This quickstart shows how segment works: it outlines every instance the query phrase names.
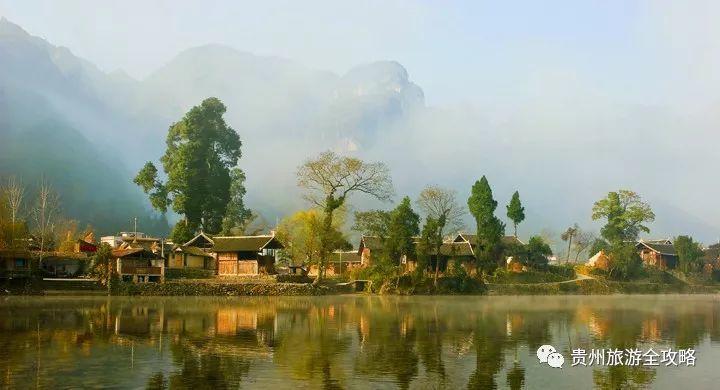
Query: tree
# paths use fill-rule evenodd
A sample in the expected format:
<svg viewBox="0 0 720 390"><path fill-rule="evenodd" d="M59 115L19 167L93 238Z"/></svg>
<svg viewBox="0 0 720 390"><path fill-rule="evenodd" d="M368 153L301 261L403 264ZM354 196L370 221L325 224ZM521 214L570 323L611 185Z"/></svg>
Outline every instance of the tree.
<svg viewBox="0 0 720 390"><path fill-rule="evenodd" d="M418 265L416 271L420 276L426 270L430 263L430 259L432 255L443 243L442 224L437 220L432 217L428 216L423 226L421 231L417 249Z"/></svg>
<svg viewBox="0 0 720 390"><path fill-rule="evenodd" d="M354 223L351 229L359 232L364 235L378 237L383 241L388 235L390 220L390 212L383 210L372 210L368 211L354 212Z"/></svg>
<svg viewBox="0 0 720 390"><path fill-rule="evenodd" d="M502 251L501 240L504 234L505 225L494 215L497 206L497 202L494 198L488 181L484 175L479 181L476 181L471 190L471 194L468 200L468 207L476 222L477 234L478 244L477 242L476 257L477 267L481 267L487 272L494 270L498 265L500 261Z"/></svg>
<svg viewBox="0 0 720 390"><path fill-rule="evenodd" d="M595 234L589 231L585 231L579 228L575 235L574 243L575 257L575 262L577 263L579 259L581 253L585 251L595 242L596 238ZM598 252L594 252L589 255L593 255Z"/></svg>
<svg viewBox="0 0 720 390"><path fill-rule="evenodd" d="M593 256L599 252L602 251L607 253L610 249L610 245L608 242L601 238L595 238L590 247L589 252L590 255Z"/></svg>
<svg viewBox="0 0 720 390"><path fill-rule="evenodd" d="M6 183L2 190L10 215L10 239L9 246L13 248L16 246L15 240L17 236L18 221L24 197L25 188L22 183L13 176L8 178Z"/></svg>
<svg viewBox="0 0 720 390"><path fill-rule="evenodd" d="M679 260L679 269L684 273L688 273L698 271L702 266L702 259L704 255L703 249L700 243L694 241L692 237L684 235L682 235L675 238L674 244Z"/></svg>
<svg viewBox="0 0 720 390"><path fill-rule="evenodd" d="M237 223L237 219L243 216L244 207L241 200L245 190L243 186L244 175L236 166L241 154L241 142L237 133L222 119L227 107L217 98L208 98L199 105L194 107L179 121L173 124L169 129L166 141L166 150L161 160L167 179L164 183L158 177L158 170L152 162L147 162L137 175L134 180L149 196L150 201L154 208L165 213L170 205L173 211L184 216L182 221L173 230L172 238L176 242L182 242L199 228L212 233L221 232L223 220L227 218L230 224ZM226 215L229 203L231 207L231 215Z"/></svg>
<svg viewBox="0 0 720 390"><path fill-rule="evenodd" d="M517 237L517 226L525 219L524 208L521 203L518 191L515 191L512 197L510 203L506 207L507 213L507 217L513 222L514 230L514 236Z"/></svg>
<svg viewBox="0 0 720 390"><path fill-rule="evenodd" d="M548 256L551 256L553 253L549 245L539 236L532 236L529 240L525 250L527 256L526 265L535 269L545 269L548 264Z"/></svg>
<svg viewBox="0 0 720 390"><path fill-rule="evenodd" d="M47 248L48 244L51 240L52 231L52 227L59 213L60 207L60 200L59 196L43 177L40 182L36 198L35 204L32 210L32 214L34 219L35 225L36 236L39 241L40 251L39 264L42 265L43 253Z"/></svg>
<svg viewBox="0 0 720 390"><path fill-rule="evenodd" d="M388 235L384 245L388 254L392 258L397 259L399 266L401 267L403 257L412 257L415 253L415 246L414 237L419 234L419 226L420 216L412 209L410 197L405 196L398 206L390 213L390 219L388 229Z"/></svg>
<svg viewBox="0 0 720 390"><path fill-rule="evenodd" d="M569 263L570 258L573 239L577 234L579 230L579 228L577 224L572 225L574 226L568 228L561 236L561 240L568 242L567 252L566 263Z"/></svg>
<svg viewBox="0 0 720 390"><path fill-rule="evenodd" d="M222 222L222 229L221 234L228 235L232 234L233 228L242 228L245 224L253 215L252 211L246 208L243 199L246 193L246 189L244 183L246 178L244 172L240 169L236 167L230 171L231 184L230 185L230 197L227 206L225 215Z"/></svg>
<svg viewBox="0 0 720 390"><path fill-rule="evenodd" d="M644 232L649 233L649 229L644 223L654 221L655 216L648 204L642 201L640 196L634 192L626 190L621 190L616 192L609 192L606 198L600 200L595 203L592 212L592 220L606 219L607 223L601 230L602 237L612 244L620 243L624 241L636 241L640 232Z"/></svg>
<svg viewBox="0 0 720 390"><path fill-rule="evenodd" d="M434 246L433 251L436 256L434 279L434 286L437 287L437 279L439 274L440 252L440 248L442 244L442 238L449 233L455 233L462 228L462 219L465 213L463 209L456 200L456 195L455 191L436 186L427 186L420 194L416 202L420 208L425 214L427 219L432 219L437 230L433 235L441 238L434 241Z"/></svg>
<svg viewBox="0 0 720 390"><path fill-rule="evenodd" d="M320 210L316 209L311 209L307 210L301 210L282 220L278 228L277 237L283 244L285 248L284 252L288 255L295 265L310 264L316 264L320 253L320 229L322 222L322 214Z"/></svg>
<svg viewBox="0 0 720 390"><path fill-rule="evenodd" d="M318 277L314 283L319 283L323 276L325 269L327 257L338 245L332 230L334 213L345 204L348 197L357 192L384 201L389 200L393 194L392 182L386 165L379 162L368 163L356 158L338 156L335 152L328 151L321 154L315 159L307 160L300 166L297 173L298 179L298 185L306 190L305 198L323 211L323 219L320 232L320 256Z"/></svg>
<svg viewBox="0 0 720 390"><path fill-rule="evenodd" d="M629 242L619 242L611 245L609 249L609 263L608 274L610 278L620 280L630 280L640 275L642 268L642 261L633 243Z"/></svg>

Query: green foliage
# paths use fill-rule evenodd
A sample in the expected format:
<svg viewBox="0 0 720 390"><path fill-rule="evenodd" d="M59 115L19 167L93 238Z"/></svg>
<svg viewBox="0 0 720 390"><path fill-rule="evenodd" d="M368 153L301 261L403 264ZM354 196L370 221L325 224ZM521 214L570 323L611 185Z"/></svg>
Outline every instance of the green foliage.
<svg viewBox="0 0 720 390"><path fill-rule="evenodd" d="M165 272L166 279L210 279L215 275L213 270L187 268L175 269L168 268Z"/></svg>
<svg viewBox="0 0 720 390"><path fill-rule="evenodd" d="M564 275L547 272L541 272L530 270L523 272L514 272L503 269L498 269L488 280L489 283L498 284L515 284L538 283L548 283L565 281L573 278Z"/></svg>
<svg viewBox="0 0 720 390"><path fill-rule="evenodd" d="M275 276L278 283L312 283L313 279L307 275L295 274L280 274Z"/></svg>
<svg viewBox="0 0 720 390"><path fill-rule="evenodd" d="M612 244L619 243L625 241L636 241L640 232L644 232L649 233L649 229L644 223L654 221L655 216L648 204L642 201L639 195L634 192L626 190L621 190L617 192L609 192L606 198L597 201L593 206L592 215L592 220L606 219L607 223L601 230L602 237Z"/></svg>
<svg viewBox="0 0 720 390"><path fill-rule="evenodd" d="M643 270L642 261L633 243L625 242L621 242L611 246L609 250L609 262L608 277L615 280L631 280L641 276Z"/></svg>
<svg viewBox="0 0 720 390"><path fill-rule="evenodd" d="M417 249L418 253L417 254L418 262L416 270L417 275L421 277L430 264L431 256L442 243L443 239L441 223L433 217L427 217L424 225L423 225Z"/></svg>
<svg viewBox="0 0 720 390"><path fill-rule="evenodd" d="M596 254L601 251L604 251L605 253L609 252L610 246L608 242L603 239L598 238L594 241L590 247L590 248L589 252L590 256L594 256Z"/></svg>
<svg viewBox="0 0 720 390"><path fill-rule="evenodd" d="M246 193L246 189L244 184L246 177L243 171L237 167L230 170L230 177L231 181L230 188L230 197L227 206L226 212L222 222L222 229L221 234L227 235L231 235L234 228L239 228L245 225L247 221L252 217L252 211L246 208L243 199Z"/></svg>
<svg viewBox="0 0 720 390"><path fill-rule="evenodd" d="M412 210L410 197L405 196L401 202L390 214L388 229L388 235L384 245L389 256L393 259L398 259L403 256L414 257L415 251L415 244L413 238L419 234L419 224L420 216Z"/></svg>
<svg viewBox="0 0 720 390"><path fill-rule="evenodd" d="M513 223L514 227L514 234L517 238L517 227L525 218L524 208L521 203L519 193L518 191L515 191L511 199L510 203L506 206L507 216Z"/></svg>
<svg viewBox="0 0 720 390"><path fill-rule="evenodd" d="M384 239L388 236L389 232L388 233L390 222L390 212L382 210L371 210L369 211L359 211L354 213L354 223L352 230L358 231L364 235L377 237Z"/></svg>
<svg viewBox="0 0 720 390"><path fill-rule="evenodd" d="M165 153L161 159L167 179L164 183L158 177L158 169L150 162L146 163L134 180L149 195L151 203L156 209L165 212L168 206L172 206L173 211L184 216L187 223L185 228L194 230L201 225L205 231L216 233L221 231L224 218L230 217L229 223L237 223L239 218L245 216L242 202L244 174L236 166L241 154L241 142L236 132L226 124L223 118L226 108L218 98L208 98L199 105L192 108L180 121L173 124L168 131ZM231 216L226 214L229 202L233 207ZM179 232L176 225L173 236L186 237ZM234 185L234 195L230 190Z"/></svg>
<svg viewBox="0 0 720 390"><path fill-rule="evenodd" d="M186 220L181 220L176 223L170 235L172 241L177 244L183 244L187 242L192 239L195 235L197 225L194 225L185 219Z"/></svg>
<svg viewBox="0 0 720 390"><path fill-rule="evenodd" d="M477 228L478 246L476 250L477 261L479 266L487 272L490 272L500 265L502 254L501 240L504 233L505 225L494 214L497 207L497 201L494 200L491 188L485 176L483 176L480 181L476 181L471 190L471 194L468 200L468 207L472 215L475 219Z"/></svg>
<svg viewBox="0 0 720 390"><path fill-rule="evenodd" d="M529 239L525 249L527 254L526 261L527 266L537 270L546 269L548 265L548 256L552 255L552 251L549 245L539 236L534 236Z"/></svg>
<svg viewBox="0 0 720 390"><path fill-rule="evenodd" d="M704 253L703 249L700 243L696 242L689 236L682 235L675 238L674 244L679 260L679 270L686 274L692 272L696 272L701 270L703 264L702 260Z"/></svg>

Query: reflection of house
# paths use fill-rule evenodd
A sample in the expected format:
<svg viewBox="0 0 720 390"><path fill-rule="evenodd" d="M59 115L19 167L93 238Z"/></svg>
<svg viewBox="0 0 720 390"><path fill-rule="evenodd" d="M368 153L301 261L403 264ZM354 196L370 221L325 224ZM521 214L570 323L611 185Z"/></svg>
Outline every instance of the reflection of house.
<svg viewBox="0 0 720 390"><path fill-rule="evenodd" d="M27 277L30 275L32 255L29 251L23 250L0 250L0 279L5 278L10 278Z"/></svg>
<svg viewBox="0 0 720 390"><path fill-rule="evenodd" d="M656 243L656 240L641 240L635 245L643 262L646 265L655 266L661 269L674 269L678 263L678 256L674 246L669 240L663 240L663 243Z"/></svg>
<svg viewBox="0 0 720 390"><path fill-rule="evenodd" d="M161 257L149 250L142 248L128 248L126 249L116 249L112 251L112 255L116 260L116 271L122 280L137 282L158 282L163 281L164 275L164 261Z"/></svg>
<svg viewBox="0 0 720 390"><path fill-rule="evenodd" d="M172 256L169 257L168 262L168 268L174 269L179 268L206 269L215 269L215 260L213 256L199 248L192 246L179 246L174 249Z"/></svg>
<svg viewBox="0 0 720 390"><path fill-rule="evenodd" d="M211 239L214 243L210 251L216 254L218 265L218 275L253 275L261 273L271 274L275 272L274 267L276 255L276 251L283 248L282 243L273 235L262 235L258 236L216 236Z"/></svg>

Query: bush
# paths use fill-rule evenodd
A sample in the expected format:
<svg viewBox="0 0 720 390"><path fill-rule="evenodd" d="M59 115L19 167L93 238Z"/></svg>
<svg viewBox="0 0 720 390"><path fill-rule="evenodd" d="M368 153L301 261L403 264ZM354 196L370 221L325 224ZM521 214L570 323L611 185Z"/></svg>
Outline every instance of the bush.
<svg viewBox="0 0 720 390"><path fill-rule="evenodd" d="M306 275L296 274L282 274L280 275L276 275L276 279L278 283L311 283L315 280L311 277Z"/></svg>
<svg viewBox="0 0 720 390"><path fill-rule="evenodd" d="M518 273L513 272L503 269L501 270L497 270L494 275L487 279L489 283L506 284L522 284L543 283L547 283L564 281L574 278L574 272L572 276L565 276L559 273L529 271Z"/></svg>
<svg viewBox="0 0 720 390"><path fill-rule="evenodd" d="M562 276L568 279L572 279L576 277L575 265L571 264L564 264L562 265L549 265L547 269L548 272L553 274Z"/></svg>
<svg viewBox="0 0 720 390"><path fill-rule="evenodd" d="M170 269L166 268L165 275L166 279L206 279L211 278L215 275L213 270L197 269Z"/></svg>

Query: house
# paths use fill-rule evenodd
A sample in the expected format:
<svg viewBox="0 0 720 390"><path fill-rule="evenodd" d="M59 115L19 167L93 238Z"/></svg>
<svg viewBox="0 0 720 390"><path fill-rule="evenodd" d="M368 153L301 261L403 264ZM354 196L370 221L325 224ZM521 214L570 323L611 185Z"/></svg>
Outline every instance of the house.
<svg viewBox="0 0 720 390"><path fill-rule="evenodd" d="M187 246L191 246L199 248L206 252L210 252L214 244L213 236L208 234L201 231L201 232L187 242L182 245Z"/></svg>
<svg viewBox="0 0 720 390"><path fill-rule="evenodd" d="M349 270L359 268L363 266L362 260L362 256L358 250L344 251L338 250L331 253L326 261L326 275L338 275ZM317 275L318 269L317 265L313 265L309 267L308 275Z"/></svg>
<svg viewBox="0 0 720 390"><path fill-rule="evenodd" d="M213 255L195 246L186 246L178 246L173 250L172 255L168 257L167 266L170 269L182 269L186 268L201 269L214 270L216 261Z"/></svg>
<svg viewBox="0 0 720 390"><path fill-rule="evenodd" d="M702 256L703 264L703 271L706 273L711 273L714 271L720 270L720 247L714 247L710 248L705 248L703 251L703 258Z"/></svg>
<svg viewBox="0 0 720 390"><path fill-rule="evenodd" d="M212 237L213 246L208 250L216 255L217 263L218 275L224 276L233 275L254 275L262 273L267 274L271 274L275 273L274 267L277 251L284 248L281 242L273 235L260 235L256 236L216 236Z"/></svg>
<svg viewBox="0 0 720 390"><path fill-rule="evenodd" d="M92 254L96 253L99 246L91 241L87 241L84 239L78 239L75 244L74 251L75 253L79 253Z"/></svg>
<svg viewBox="0 0 720 390"><path fill-rule="evenodd" d="M117 248L112 251L112 256L115 260L116 268L115 270L122 280L136 282L163 282L164 278L165 268L163 259L155 253L145 248L140 247L138 248Z"/></svg>
<svg viewBox="0 0 720 390"><path fill-rule="evenodd" d="M29 276L31 272L31 262L34 258L30 251L24 250L0 250L0 279L25 278Z"/></svg>
<svg viewBox="0 0 720 390"><path fill-rule="evenodd" d="M470 264L474 264L474 255L470 244L466 241L462 240L457 242L454 240L447 240L441 245L439 254L431 253L428 265L428 270L434 270L437 263L439 272L445 272L450 261L456 261L466 267ZM383 247L383 242L381 238L373 236L362 236L357 254L361 257L360 266L366 266L372 264L372 253L381 251ZM404 272L413 272L417 267L417 258L416 257L404 257L401 261ZM419 243L419 237L415 237L416 250Z"/></svg>
<svg viewBox="0 0 720 390"><path fill-rule="evenodd" d="M45 252L43 254L41 266L45 274L54 277L74 277L83 272L87 269L90 259L86 253L76 253L72 252L68 253L60 252Z"/></svg>
<svg viewBox="0 0 720 390"><path fill-rule="evenodd" d="M655 266L661 269L673 269L677 267L679 259L674 246L669 240L664 240L663 243L656 243L656 240L641 240L635 245L644 264L650 266Z"/></svg>

